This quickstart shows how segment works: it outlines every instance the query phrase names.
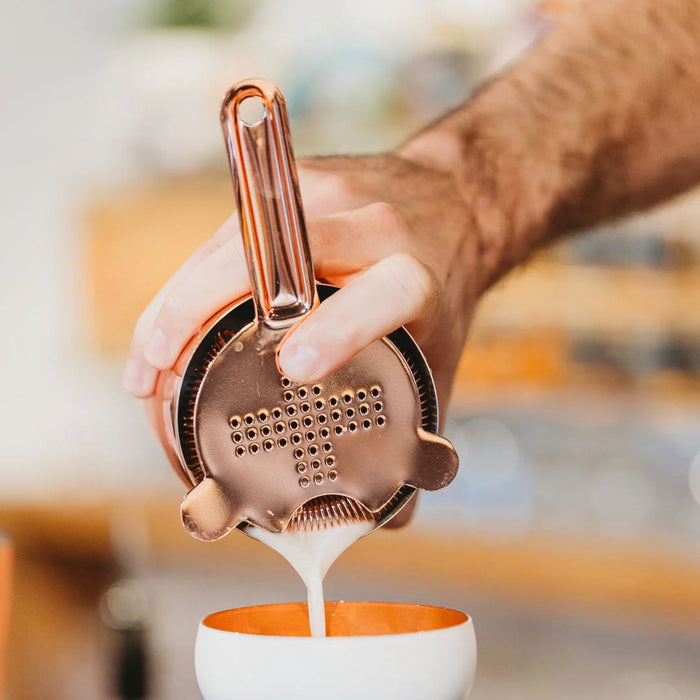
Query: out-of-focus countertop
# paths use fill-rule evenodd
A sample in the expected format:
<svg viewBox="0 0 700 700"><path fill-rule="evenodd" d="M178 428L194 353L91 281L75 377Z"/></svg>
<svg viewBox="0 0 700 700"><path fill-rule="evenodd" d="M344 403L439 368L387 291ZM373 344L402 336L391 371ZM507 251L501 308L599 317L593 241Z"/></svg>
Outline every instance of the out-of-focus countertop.
<svg viewBox="0 0 700 700"><path fill-rule="evenodd" d="M600 611L611 610L658 615L692 625L700 623L700 557L653 541L619 544L582 538L553 539L535 535L491 541L439 528L429 533L424 526L414 525L400 531L376 533L360 541L337 562L338 571L371 572L374 577L435 581L448 588L468 585L473 590L535 604L575 606ZM42 557L55 561L109 563L116 557L112 528L135 523L143 532L136 532L136 540L147 549L139 555L150 566L172 566L186 562L188 567L227 567L231 562L264 568L270 554L256 542L235 533L218 543L204 544L191 539L180 525L177 501L152 500L136 503L110 500L85 504L68 502L25 505L0 504L0 528L7 530L15 542L19 556Z"/></svg>

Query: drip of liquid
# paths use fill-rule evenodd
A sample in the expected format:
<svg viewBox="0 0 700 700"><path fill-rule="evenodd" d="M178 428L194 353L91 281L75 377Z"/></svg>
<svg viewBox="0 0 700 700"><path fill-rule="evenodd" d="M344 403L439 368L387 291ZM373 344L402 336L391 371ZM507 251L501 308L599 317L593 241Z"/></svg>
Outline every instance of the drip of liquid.
<svg viewBox="0 0 700 700"><path fill-rule="evenodd" d="M376 523L365 521L332 525L326 528L303 529L278 533L273 533L263 529L251 526L247 528L247 533L252 537L266 544L284 557L299 574L307 589L309 620L311 635L315 637L322 637L326 635L326 630L323 583L326 574L333 563L352 543L372 530Z"/></svg>

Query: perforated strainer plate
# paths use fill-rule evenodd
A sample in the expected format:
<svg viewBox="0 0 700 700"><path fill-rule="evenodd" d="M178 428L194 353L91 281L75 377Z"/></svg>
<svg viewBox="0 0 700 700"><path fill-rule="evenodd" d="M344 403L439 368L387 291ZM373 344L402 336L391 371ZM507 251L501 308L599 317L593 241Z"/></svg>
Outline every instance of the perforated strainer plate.
<svg viewBox="0 0 700 700"><path fill-rule="evenodd" d="M260 387L261 366L266 362L252 353L251 361L257 366L254 386L240 363L239 325L252 331L252 304L248 299L219 320L202 339L183 377L178 412L179 436L190 480L196 485L209 473L221 471L239 492L248 465L260 476L265 503L270 506L275 491L282 490L282 501L288 501L289 475L293 474L300 494L288 506L265 507L263 523L249 510L241 519L274 530L282 529L301 504L320 495L351 495L366 508L368 499L379 522L396 513L415 489L395 480L397 474L389 465L405 458L400 468L402 478L417 456L405 454L418 428L431 433L437 428L437 405L434 387L425 360L407 332L400 328L354 362L361 367L366 364L368 381L359 386L345 381L348 370L311 385L297 385L277 373L273 358L269 358L274 378L270 386ZM203 381L224 353L231 357L229 370L217 369L208 381L218 402L228 397L226 405L206 412L206 417L197 413L203 397ZM359 480L354 467L348 477L356 486L346 486L336 444L347 461L354 463L362 452L367 456L366 478ZM401 389L389 397L376 369L378 356L389 362ZM425 468L434 481L442 482L440 463ZM336 290L328 285L317 285L322 300ZM381 496L368 497L366 491L383 481ZM394 410L399 425L391 425L389 401L398 403ZM388 441L407 431L399 447L392 447ZM194 425L200 419L216 430L197 430ZM207 466L200 451L208 453Z"/></svg>

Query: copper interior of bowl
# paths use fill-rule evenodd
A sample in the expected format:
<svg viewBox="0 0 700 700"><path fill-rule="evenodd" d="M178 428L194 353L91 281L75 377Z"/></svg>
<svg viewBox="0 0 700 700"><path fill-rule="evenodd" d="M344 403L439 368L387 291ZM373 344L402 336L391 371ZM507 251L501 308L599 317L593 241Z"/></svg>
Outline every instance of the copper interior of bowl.
<svg viewBox="0 0 700 700"><path fill-rule="evenodd" d="M442 629L462 624L468 620L468 616L460 611L432 606L398 603L371 602L330 601L325 603L328 637L341 637L369 636L414 633ZM224 631L258 635L304 637L309 636L309 623L306 603L286 603L281 604L253 606L214 613L204 619L203 624L208 627Z"/></svg>

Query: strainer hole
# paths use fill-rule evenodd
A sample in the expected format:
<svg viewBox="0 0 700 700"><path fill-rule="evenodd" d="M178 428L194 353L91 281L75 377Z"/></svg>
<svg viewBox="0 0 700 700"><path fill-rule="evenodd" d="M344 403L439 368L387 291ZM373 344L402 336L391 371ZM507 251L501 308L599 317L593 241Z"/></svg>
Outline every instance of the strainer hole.
<svg viewBox="0 0 700 700"><path fill-rule="evenodd" d="M295 449L293 454L296 459L301 459L304 455L304 450L300 448L296 448L298 449Z"/></svg>
<svg viewBox="0 0 700 700"><path fill-rule="evenodd" d="M249 446L249 450L251 454L257 454L259 451L259 447L257 443L253 443Z"/></svg>
<svg viewBox="0 0 700 700"><path fill-rule="evenodd" d="M319 385L314 385L312 389L312 391L314 395L318 396L320 395L322 391L322 387Z"/></svg>

